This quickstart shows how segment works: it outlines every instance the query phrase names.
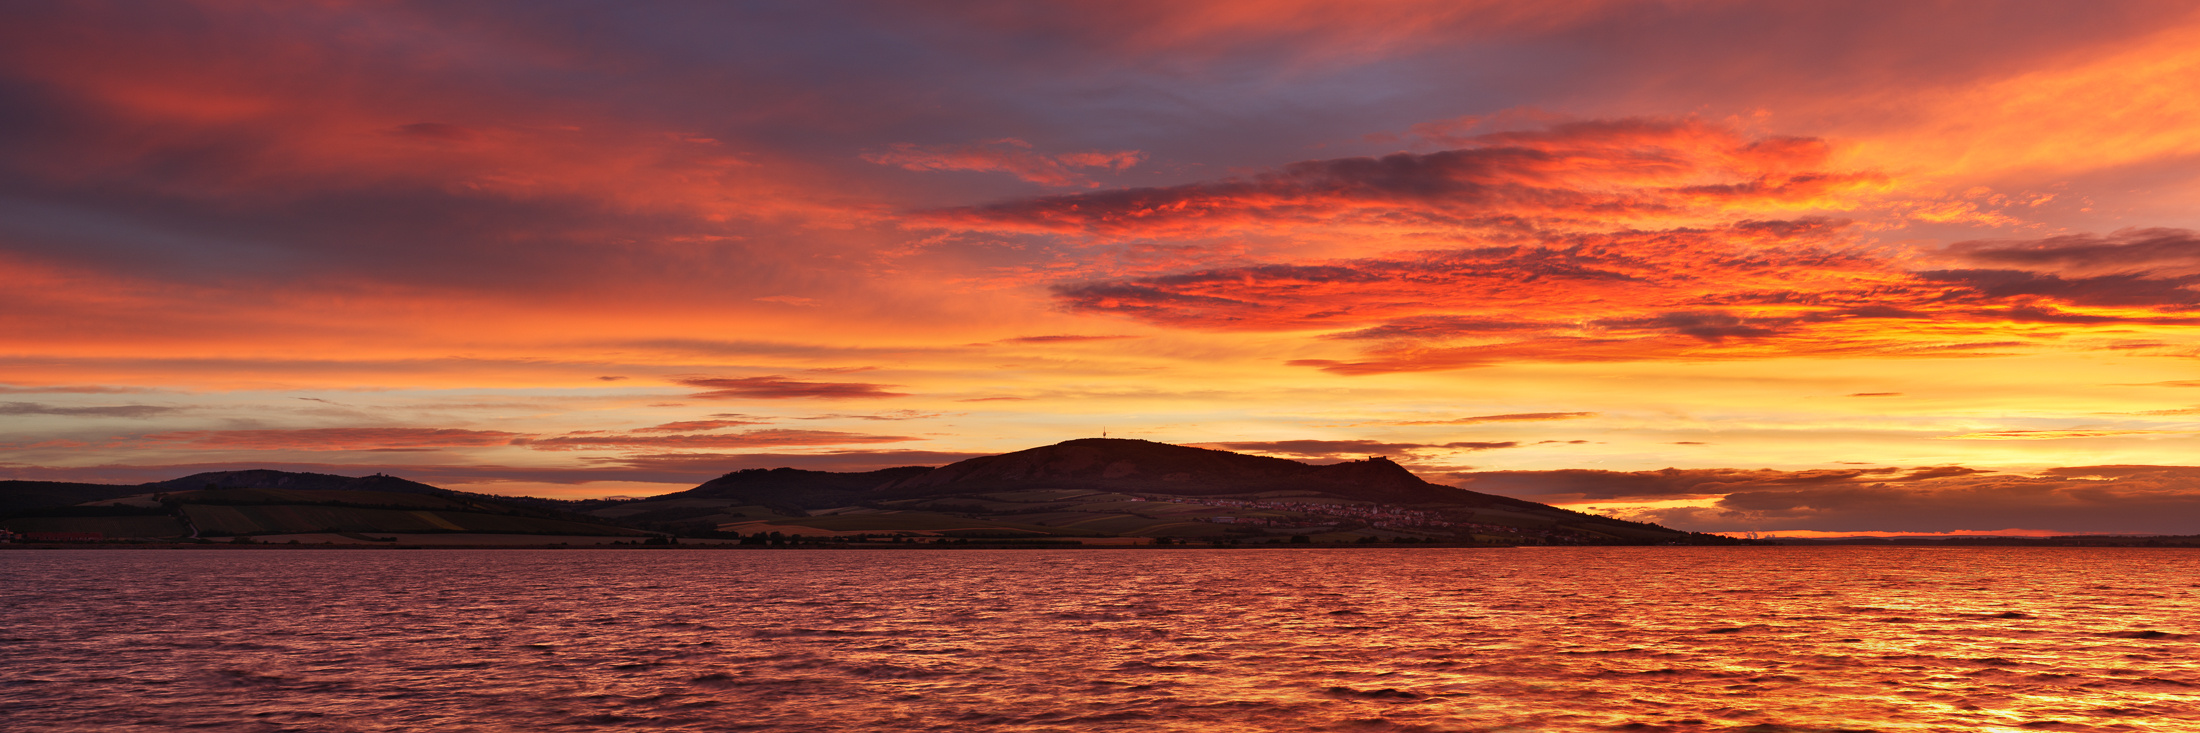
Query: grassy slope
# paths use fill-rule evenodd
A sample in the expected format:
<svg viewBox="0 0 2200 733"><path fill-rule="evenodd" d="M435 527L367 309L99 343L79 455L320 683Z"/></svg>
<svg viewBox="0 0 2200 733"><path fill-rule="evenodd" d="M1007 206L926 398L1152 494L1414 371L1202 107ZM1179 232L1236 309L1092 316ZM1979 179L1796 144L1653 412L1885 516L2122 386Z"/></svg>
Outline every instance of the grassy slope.
<svg viewBox="0 0 2200 733"><path fill-rule="evenodd" d="M979 519L929 512L890 512L874 514L854 514L772 519L769 524L780 526L800 526L832 531L875 532L933 532L962 531L980 533L995 532L1008 535L1038 535L1090 536L1098 533L988 519Z"/></svg>
<svg viewBox="0 0 2200 733"><path fill-rule="evenodd" d="M305 533L317 532L410 533L462 532L557 535L639 536L647 533L613 526L545 518L461 511L284 504L248 505L186 504L183 510L202 535Z"/></svg>
<svg viewBox="0 0 2200 733"><path fill-rule="evenodd" d="M148 489L135 486L60 482L5 480L0 482L0 515L14 514L46 507L70 506L146 493Z"/></svg>
<svg viewBox="0 0 2200 733"><path fill-rule="evenodd" d="M174 538L188 535L188 529L177 519L167 516L117 516L113 517L21 517L0 521L0 526L19 532L40 532L99 533L105 538Z"/></svg>
<svg viewBox="0 0 2200 733"><path fill-rule="evenodd" d="M1678 538L1681 532L1616 522L1520 500L1430 484L1390 461L1375 459L1319 467L1281 459L1134 440L1085 439L966 461L935 469L917 467L844 474L783 468L736 471L677 494L590 507L591 515L674 532L753 531L750 525L802 526L839 531L932 532L954 525L1084 536L1109 535L1194 537L1331 532L1351 537L1451 536L1492 531L1478 528L1375 528L1372 523L1398 521L1366 513L1377 505L1438 512L1445 520L1520 528L1502 533L1524 538L1573 536L1572 541L1654 542ZM1228 499L1297 504L1274 507L1216 506L1204 503ZM1270 520L1266 522L1211 522L1218 517Z"/></svg>

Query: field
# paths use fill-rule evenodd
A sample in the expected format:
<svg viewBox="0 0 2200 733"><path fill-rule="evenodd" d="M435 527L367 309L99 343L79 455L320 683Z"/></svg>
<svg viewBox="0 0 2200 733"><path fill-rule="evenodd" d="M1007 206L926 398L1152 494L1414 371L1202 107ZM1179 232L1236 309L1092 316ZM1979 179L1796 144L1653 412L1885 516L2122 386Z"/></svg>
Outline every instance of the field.
<svg viewBox="0 0 2200 733"><path fill-rule="evenodd" d="M466 532L563 535L642 536L647 533L621 528L561 520L452 511L437 511L298 505L250 505L246 506L186 505L183 510L203 535L244 535L323 532L414 533Z"/></svg>
<svg viewBox="0 0 2200 733"><path fill-rule="evenodd" d="M575 547L608 545L616 542L632 544L636 538L629 536L492 534L456 533L422 534L396 533L366 535L325 533L303 533L253 536L253 541L270 544L286 544L294 541L303 545L332 545L385 547L422 546L519 546L564 545ZM693 547L731 545L732 541L684 539L680 545Z"/></svg>
<svg viewBox="0 0 2200 733"><path fill-rule="evenodd" d="M305 490L250 488L224 488L167 493L165 497L186 503L299 505L338 504L368 507L500 512L509 510L459 498L426 494L368 491L334 490Z"/></svg>
<svg viewBox="0 0 2200 733"><path fill-rule="evenodd" d="M30 517L10 519L0 522L0 526L19 532L94 532L109 538L169 538L189 535L188 530L174 518L165 516L118 516L114 517Z"/></svg>
<svg viewBox="0 0 2200 733"><path fill-rule="evenodd" d="M1059 528L983 519L975 519L928 512L891 512L786 518L722 525L721 530L742 532L773 531L790 532L805 528L837 533L914 533L929 534L952 533L963 534L984 533L1040 536L1081 534Z"/></svg>
<svg viewBox="0 0 2200 733"><path fill-rule="evenodd" d="M626 522L713 526L778 518L785 516L767 507L718 498L691 498L624 503L589 511L590 515Z"/></svg>

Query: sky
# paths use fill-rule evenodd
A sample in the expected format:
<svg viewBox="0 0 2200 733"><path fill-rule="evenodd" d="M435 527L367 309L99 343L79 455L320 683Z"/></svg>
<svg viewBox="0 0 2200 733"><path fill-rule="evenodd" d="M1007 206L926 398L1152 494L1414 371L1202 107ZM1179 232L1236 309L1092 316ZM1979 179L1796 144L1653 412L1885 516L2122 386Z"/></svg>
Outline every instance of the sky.
<svg viewBox="0 0 2200 733"><path fill-rule="evenodd" d="M1323 462L1387 455L1432 481L1691 530L1765 535L2200 533L2200 95L2200 14L2185 2L1619 1L598 2L191 2L6 3L0 19L0 478L131 483L239 467L396 475L467 491L573 498L665 494L744 467L860 470L947 462L1104 434Z"/></svg>

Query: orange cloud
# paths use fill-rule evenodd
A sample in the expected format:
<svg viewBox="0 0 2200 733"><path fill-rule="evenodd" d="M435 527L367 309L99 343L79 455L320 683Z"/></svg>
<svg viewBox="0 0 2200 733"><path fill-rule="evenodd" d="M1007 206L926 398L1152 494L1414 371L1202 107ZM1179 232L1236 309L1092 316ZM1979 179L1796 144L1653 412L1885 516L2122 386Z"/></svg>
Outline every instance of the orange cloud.
<svg viewBox="0 0 2200 733"><path fill-rule="evenodd" d="M112 394L143 393L153 391L144 388L118 387L99 385L12 386L0 385L0 394Z"/></svg>
<svg viewBox="0 0 2200 733"><path fill-rule="evenodd" d="M1460 425L1496 422L1543 421L1575 419L1593 417L1599 413L1591 412L1543 412L1539 413L1518 413L1474 416L1439 420L1402 421L1386 423L1396 425Z"/></svg>
<svg viewBox="0 0 2200 733"><path fill-rule="evenodd" d="M998 343L1039 344L1084 342L1129 339L1139 337L1126 335L1043 335L1035 336L1017 337L999 340Z"/></svg>
<svg viewBox="0 0 2200 733"><path fill-rule="evenodd" d="M10 161L58 186L124 186L138 192L235 205L274 205L328 194L424 190L451 196L551 202L611 210L662 212L718 221L804 215L839 221L869 218L857 208L811 196L789 182L821 173L818 168L755 146L700 135L614 109L559 102L492 79L514 68L561 72L580 62L576 51L506 33L471 35L418 14L375 6L304 5L248 10L201 4L202 35L95 7L16 19L27 25L9 35L0 62L49 97L38 100L69 127L50 136L48 146ZM432 67L448 74L406 73Z"/></svg>
<svg viewBox="0 0 2200 733"><path fill-rule="evenodd" d="M2200 155L2200 142L2189 131L2200 126L2200 102L2184 92L2200 84L2200 28L2190 4L2172 3L2138 15L2150 21L2134 35L2104 39L2081 51L2050 56L1957 86L1937 85L1883 91L1875 95L1893 121L1858 142L1846 158L1917 169L1941 176L1983 176L2050 171L2064 174Z"/></svg>
<svg viewBox="0 0 2200 733"><path fill-rule="evenodd" d="M1794 356L1929 356L1982 355L2053 346L2064 336L2091 328L2182 327L2200 323L2200 276L2179 266L2191 232L2152 229L2135 241L2063 238L1967 247L1939 256L1942 261L2069 267L2077 258L2112 259L2137 247L2151 254L2114 273L2068 275L2019 269L1912 270L1910 261L1852 245L1840 221L1748 221L1723 228L1543 236L1540 243L1398 253L1383 257L1255 265L1058 285L1056 298L1072 311L1120 315L1168 327L1222 331L1327 330L1327 339L1366 344L1363 360L1303 359L1292 362L1347 374L1466 367L1508 361L1597 361ZM2158 340L2140 343L2146 349L2170 345Z"/></svg>
<svg viewBox="0 0 2200 733"><path fill-rule="evenodd" d="M795 417L790 419L803 420L847 420L845 419L872 421L899 421L925 419L941 417L941 414L906 409L870 414L827 414Z"/></svg>
<svg viewBox="0 0 2200 733"><path fill-rule="evenodd" d="M1004 31L1068 39L1102 47L1109 58L1186 64L1196 68L1204 62L1254 50L1283 49L1289 57L1277 63L1298 67L1324 61L1343 62L1380 58L1507 32L1535 33L1574 25L1616 7L1630 5L1622 0L1555 0L1551 2L1523 3L1495 0L1403 0L1372 5L1321 0L1225 0L1191 3L1166 0L1127 0L1115 2L1071 3L1040 7L1017 3L994 3L966 8L957 21Z"/></svg>
<svg viewBox="0 0 2200 733"><path fill-rule="evenodd" d="M677 380L680 384L710 390L688 396L700 399L786 399L801 398L834 399L902 397L907 394L885 391L886 385L863 383L809 382L773 375L745 378L693 378Z"/></svg>
<svg viewBox="0 0 2200 733"><path fill-rule="evenodd" d="M1034 152L1030 143L1012 138L976 145L947 145L921 146L911 143L895 143L886 150L864 154L863 159L874 163L897 166L909 170L1008 172L1025 181L1052 186L1098 186L1075 169L1126 170L1144 159L1145 155L1138 151L1095 151L1050 155Z"/></svg>
<svg viewBox="0 0 2200 733"><path fill-rule="evenodd" d="M1242 230L1263 232L1320 227L1459 230L1536 228L1605 230L1661 222L1697 222L1726 213L1850 208L1849 195L1881 185L1877 174L1825 171L1829 150L1822 141L1799 138L1747 138L1731 130L1698 121L1629 120L1566 123L1545 131L1492 133L1475 137L1475 146L1424 154L1398 153L1382 157L1305 161L1246 178L1161 188L1140 188L1046 197L930 212L915 219L919 224L948 229L1125 236L1209 236Z"/></svg>
<svg viewBox="0 0 2200 733"><path fill-rule="evenodd" d="M2013 430L1978 432L1939 437L1944 440L2052 440L2109 437L2118 437L2138 435L2189 435L2192 431L2130 430L2103 430L2069 429L2065 430Z"/></svg>
<svg viewBox="0 0 2200 733"><path fill-rule="evenodd" d="M992 454L977 453L901 450L828 450L810 453L652 453L590 458L591 463L621 467L625 470L655 472L696 472L709 478L731 471L755 468L779 468L783 467L836 472L863 472L907 466L939 466ZM611 469L574 469L604 471Z"/></svg>
<svg viewBox="0 0 2200 733"><path fill-rule="evenodd" d="M1202 447L1311 460L1346 460L1375 455L1435 452L1479 451L1517 447L1520 443L1513 441L1457 442L1437 444L1384 442L1368 440L1286 440L1278 441L1224 442L1195 444Z"/></svg>
<svg viewBox="0 0 2200 733"><path fill-rule="evenodd" d="M2175 228L2137 228L2118 231L2108 235L2073 234L2026 240L1965 241L1951 244L1939 254L1946 259L1989 267L1994 266L2080 277L2140 274L2151 276L2200 274L2200 233Z"/></svg>
<svg viewBox="0 0 2200 733"><path fill-rule="evenodd" d="M642 449L679 450L790 446L859 444L900 442L920 440L912 437L872 435L832 431L769 429L730 434L641 436L635 435L574 435L517 441L535 450L562 451L610 449Z"/></svg>
<svg viewBox="0 0 2200 733"><path fill-rule="evenodd" d="M1718 532L1775 530L1943 532L1965 530L1988 531L2006 527L2055 527L2062 532L2138 532L2188 534L2194 531L2190 520L2200 508L2200 467L2127 465L2056 468L2031 476L2002 474L1959 466L1815 470L1671 469L1624 472L1583 470L1458 473L1463 488L1562 504L1652 502L1697 498L1698 506L1655 506L1619 511L1626 518Z"/></svg>
<svg viewBox="0 0 2200 733"><path fill-rule="evenodd" d="M1730 493L1710 509L1668 510L1670 517L1724 517L1722 530L1751 525L1772 529L1850 530L1855 529L1903 530L1992 529L2014 526L2052 526L2077 531L2189 533L2193 528L2188 518L2200 509L2200 491L2194 491L2190 469L2170 469L2149 475L2136 473L2102 480L2077 480L2054 477L1979 477L1903 485L1880 484L1860 487L1824 487Z"/></svg>
<svg viewBox="0 0 2200 733"><path fill-rule="evenodd" d="M170 406L140 405L70 406L23 402L0 402L0 415L44 415L90 417L146 418L178 412L179 408Z"/></svg>
<svg viewBox="0 0 2200 733"><path fill-rule="evenodd" d="M1770 469L1669 469L1627 472L1587 469L1539 471L1491 471L1453 474L1465 489L1525 497L1541 497L1539 501L1578 502L1592 500L1646 500L1710 496L1762 488L1822 485L1859 485L1892 482L1912 482L1983 474L1988 472L1959 466L1905 468L1891 467L1782 471Z"/></svg>
<svg viewBox="0 0 2200 733"><path fill-rule="evenodd" d="M438 448L499 446L525 440L526 434L500 431L420 428L310 428L304 429L207 430L175 431L148 434L140 438L141 443L201 449L316 451L375 451L431 449Z"/></svg>
<svg viewBox="0 0 2200 733"><path fill-rule="evenodd" d="M1819 246L1838 225L1807 223L1747 226L1721 231L1683 231L1571 237L1543 246L1500 246L1414 253L1409 257L1274 264L1058 286L1057 297L1074 310L1125 315L1164 325L1219 330L1306 330L1389 322L1387 328L1339 336L1366 339L1541 330L1645 307L1676 310L1708 307L1693 291L1713 288L1770 299L1808 280L1845 290L1858 305L1882 280L1893 280L1880 261Z"/></svg>
<svg viewBox="0 0 2200 733"><path fill-rule="evenodd" d="M654 426L635 429L631 432L682 432L712 430L730 427L764 424L768 424L760 421L718 419L718 420L682 421L666 423Z"/></svg>

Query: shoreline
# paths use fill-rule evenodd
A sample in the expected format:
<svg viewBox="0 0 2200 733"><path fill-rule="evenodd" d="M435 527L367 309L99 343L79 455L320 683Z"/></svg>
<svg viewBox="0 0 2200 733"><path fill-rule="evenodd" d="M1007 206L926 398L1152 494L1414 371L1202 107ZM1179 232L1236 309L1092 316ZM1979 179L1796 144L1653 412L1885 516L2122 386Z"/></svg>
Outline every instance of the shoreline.
<svg viewBox="0 0 2200 733"><path fill-rule="evenodd" d="M1760 545L1599 545L1365 544L1352 543L1320 544L1268 543L1244 545L1176 544L973 544L890 543L808 544L776 547L730 543L704 543L665 545L622 544L446 544L418 543L372 544L204 543L0 543L0 551L79 550L189 550L212 551L359 550L492 550L775 551L800 550L922 551L993 550L1119 550L1154 551L1187 550L1340 550L1619 548L1817 548L1912 549L1999 548L2017 547L2083 549L2200 549L2200 540L2172 543L2139 541L2120 543L2094 542L2028 542L1940 544L1916 543L1776 543Z"/></svg>
<svg viewBox="0 0 2200 733"><path fill-rule="evenodd" d="M364 544L213 543L59 542L51 543L0 543L0 551L88 549L117 550L304 550L308 549L353 550L395 549L420 550L449 549L624 550L660 551L667 550L753 551L802 550L934 551L949 550L1164 550L1195 549L1252 550L1267 549L1510 549L1523 545L1453 544L1314 544L1266 543L1247 545L1173 544L1097 544L1063 543L1029 544L1001 543L940 544L926 543L824 543L783 546L743 545L731 542L660 545L628 544L444 544L416 543Z"/></svg>

